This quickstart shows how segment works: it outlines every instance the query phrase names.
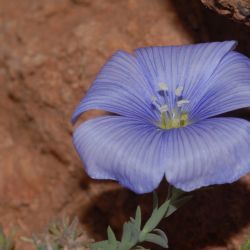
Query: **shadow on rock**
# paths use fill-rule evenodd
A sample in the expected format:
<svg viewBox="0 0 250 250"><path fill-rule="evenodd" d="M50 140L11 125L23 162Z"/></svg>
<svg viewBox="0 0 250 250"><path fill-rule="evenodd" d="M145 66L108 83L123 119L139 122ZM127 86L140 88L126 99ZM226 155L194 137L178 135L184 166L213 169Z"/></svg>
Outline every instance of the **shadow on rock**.
<svg viewBox="0 0 250 250"><path fill-rule="evenodd" d="M225 17L213 12L204 6L201 1L193 0L172 0L172 3L180 17L183 23L183 26L189 31L195 42L207 42L216 41L233 40L237 40L239 43L236 50L241 52L250 57L250 45L249 41L250 31L249 27L243 24L234 21L229 18L231 17Z"/></svg>
<svg viewBox="0 0 250 250"><path fill-rule="evenodd" d="M238 181L236 183L217 186L206 189L194 191L192 200L165 221L161 223L160 227L168 234L171 250L198 250L210 246L226 246L229 239L250 223L250 215L249 211L250 203L250 191L243 182ZM88 228L90 234L97 240L101 240L106 238L106 228L110 224L116 234L120 236L123 223L133 216L137 205L141 205L143 212L143 219L148 218L152 208L152 199L151 194L141 195L136 195L129 191L124 189L104 193L97 197L88 209L86 213L82 215L80 219ZM167 186L162 183L158 191L161 201L165 198L167 191Z"/></svg>

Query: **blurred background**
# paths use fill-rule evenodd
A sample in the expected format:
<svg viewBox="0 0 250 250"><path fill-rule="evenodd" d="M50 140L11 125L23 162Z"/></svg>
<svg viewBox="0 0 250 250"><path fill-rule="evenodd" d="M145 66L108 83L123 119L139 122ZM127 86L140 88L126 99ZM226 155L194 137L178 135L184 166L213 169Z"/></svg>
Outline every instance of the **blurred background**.
<svg viewBox="0 0 250 250"><path fill-rule="evenodd" d="M212 41L218 41L234 39L239 41L238 50L250 56L250 27L231 20L208 9L198 0L21 0L0 0L0 222L8 232L12 228L16 228L18 237L22 235L27 236L42 229L52 218L65 215L78 216L87 238L104 239L107 225L111 224L117 233L125 220L132 216L137 203L143 204L145 217L151 210L151 195L137 196L114 183L90 180L83 171L81 163L72 146L71 137L73 129L70 123L70 117L79 100L83 97L100 68L108 57L118 49L130 51L138 47L153 45L176 45ZM162 224L170 240L170 249L179 250L207 250L240 249L240 245L250 234L250 175L235 183L195 192L193 200ZM18 240L18 249L29 249L28 245ZM167 188L163 185L159 191L165 193ZM90 113L84 119L95 114Z"/></svg>

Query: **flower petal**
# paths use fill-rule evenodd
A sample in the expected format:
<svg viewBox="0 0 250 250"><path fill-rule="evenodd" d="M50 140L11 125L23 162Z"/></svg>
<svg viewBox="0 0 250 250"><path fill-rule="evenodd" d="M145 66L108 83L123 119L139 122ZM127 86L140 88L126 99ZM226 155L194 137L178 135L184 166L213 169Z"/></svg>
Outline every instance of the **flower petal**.
<svg viewBox="0 0 250 250"><path fill-rule="evenodd" d="M213 118L201 121L183 128L167 130L158 129L152 125L141 122L126 117L118 116L106 116L87 121L77 128L74 134L74 144L83 162L85 162L86 170L91 177L97 179L111 179L119 181L122 185L138 193L143 193L150 192L156 188L162 179L165 172L167 180L173 185L185 191L190 191L201 187L215 184L230 183L238 179L245 174L250 171L250 142L249 138L250 132L250 123L246 120L235 118Z"/></svg>
<svg viewBox="0 0 250 250"><path fill-rule="evenodd" d="M122 116L106 116L93 119L86 122L79 126L74 133L74 144L81 158L85 163L87 173L94 179L111 179L119 181L122 185L138 193L143 193L150 192L158 186L164 175L164 157L161 157L163 152L164 147L162 137L162 130L158 129L153 126Z"/></svg>
<svg viewBox="0 0 250 250"><path fill-rule="evenodd" d="M171 95L169 104L172 109L175 105L174 92L177 87L184 87L183 92L183 98L190 101L190 105L197 100L202 97L207 89L207 82L224 56L234 48L237 43L233 41L226 42L218 42L181 46L173 46L151 47L143 48L135 50L135 54L145 74L151 83L152 88L158 88L158 84L162 82L168 84Z"/></svg>
<svg viewBox="0 0 250 250"><path fill-rule="evenodd" d="M167 157L166 177L169 182L182 190L189 191L205 186L216 184L230 183L235 181L250 171L250 123L246 120L235 118L211 118L196 123L180 129L169 130Z"/></svg>
<svg viewBox="0 0 250 250"><path fill-rule="evenodd" d="M191 110L190 117L193 121L204 119L213 116L221 114L234 110L250 106L250 59L243 55L239 53L235 52L231 52L224 57L212 76L209 80L209 86L208 90L200 100L196 104Z"/></svg>
<svg viewBox="0 0 250 250"><path fill-rule="evenodd" d="M73 114L72 121L75 122L80 115L84 112L91 109L99 109L125 116L132 117L138 117L143 119L152 120L156 119L156 113L153 112L151 106L151 97L154 95L150 85L144 75L136 59L131 55L123 51L119 51L112 56L112 57L104 66L86 95L80 103Z"/></svg>

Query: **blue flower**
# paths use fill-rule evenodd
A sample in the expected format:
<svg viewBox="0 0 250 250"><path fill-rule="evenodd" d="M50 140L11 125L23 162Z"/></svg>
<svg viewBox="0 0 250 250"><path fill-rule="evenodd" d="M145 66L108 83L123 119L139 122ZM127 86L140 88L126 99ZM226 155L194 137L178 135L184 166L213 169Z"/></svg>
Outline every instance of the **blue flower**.
<svg viewBox="0 0 250 250"><path fill-rule="evenodd" d="M104 66L98 75L92 86L75 111L72 119L74 123L84 111L95 109L103 110L116 114L103 116L89 120L80 125L74 133L74 144L86 168L87 173L93 178L117 180L120 184L138 193L150 192L158 186L164 176L170 184L185 191L190 191L200 187L214 184L231 183L250 171L250 125L248 121L240 118L218 117L218 115L234 110L250 106L250 59L233 50L237 44L233 41L180 46L167 46L139 48L132 54L121 51L116 52Z"/></svg>

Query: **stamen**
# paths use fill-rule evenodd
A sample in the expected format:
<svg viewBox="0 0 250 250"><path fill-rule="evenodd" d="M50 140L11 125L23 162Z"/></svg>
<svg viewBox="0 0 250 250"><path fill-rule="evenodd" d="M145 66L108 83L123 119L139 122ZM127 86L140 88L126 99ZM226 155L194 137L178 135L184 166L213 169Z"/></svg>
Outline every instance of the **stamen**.
<svg viewBox="0 0 250 250"><path fill-rule="evenodd" d="M151 98L152 104L156 107L154 108L158 108L156 109L161 112L160 110L161 106L158 101L157 97L156 96L152 96Z"/></svg>
<svg viewBox="0 0 250 250"><path fill-rule="evenodd" d="M179 86L177 89L176 87L175 94L178 98L179 97L181 96L184 88L182 87L184 86Z"/></svg>
<svg viewBox="0 0 250 250"><path fill-rule="evenodd" d="M176 89L174 93L169 93L168 92L168 88L167 84L162 82L163 83L159 83L159 90L157 91L159 95L151 97L152 104L154 107L159 113L160 117L160 122L159 120L158 126L163 129L170 129L183 127L188 125L189 124L189 120L188 115L184 109L183 108L184 105L189 103L189 100L183 99L182 97L183 87L181 86L177 88ZM174 94L175 96L173 101L174 101L173 107L169 106L169 96L170 94Z"/></svg>
<svg viewBox="0 0 250 250"><path fill-rule="evenodd" d="M182 100L177 101L177 107L182 107L184 105L189 103L189 100L182 99Z"/></svg>
<svg viewBox="0 0 250 250"><path fill-rule="evenodd" d="M155 96L153 96L152 95L151 100L153 104L157 101L157 97Z"/></svg>
<svg viewBox="0 0 250 250"><path fill-rule="evenodd" d="M187 113L183 113L181 116L180 121L180 126L182 127L187 125L188 123L188 114Z"/></svg>
<svg viewBox="0 0 250 250"><path fill-rule="evenodd" d="M165 105L160 106L160 112L163 113L167 112L169 110L168 105L165 104Z"/></svg>
<svg viewBox="0 0 250 250"><path fill-rule="evenodd" d="M162 82L160 84L159 82L159 87L160 91L168 91L168 85L166 83Z"/></svg>

